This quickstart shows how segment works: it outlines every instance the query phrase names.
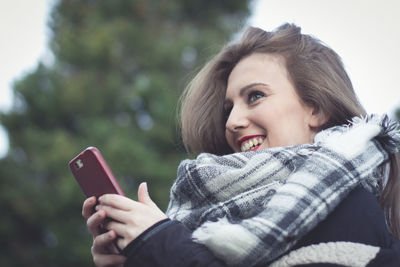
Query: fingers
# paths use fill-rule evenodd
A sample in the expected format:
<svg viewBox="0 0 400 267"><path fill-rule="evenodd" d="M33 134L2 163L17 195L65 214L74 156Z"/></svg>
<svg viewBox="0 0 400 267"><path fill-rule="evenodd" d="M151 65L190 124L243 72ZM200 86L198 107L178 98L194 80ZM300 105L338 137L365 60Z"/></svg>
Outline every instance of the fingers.
<svg viewBox="0 0 400 267"><path fill-rule="evenodd" d="M138 190L138 201L144 204L152 207L156 207L158 208L156 204L152 201L149 195L148 190L147 183L144 182L140 184Z"/></svg>
<svg viewBox="0 0 400 267"><path fill-rule="evenodd" d="M105 225L105 229L109 230L110 231L114 231L118 237L123 237L127 235L127 227L125 224L115 221L110 221ZM134 229L129 229L132 231L134 231Z"/></svg>
<svg viewBox="0 0 400 267"><path fill-rule="evenodd" d="M100 235L95 238L93 243L92 250L93 259L97 267L104 266L112 266L119 265L124 263L126 258L120 255L116 254L108 254L111 253L116 253L110 251L110 248L114 246L113 242L116 238L115 232L111 231Z"/></svg>
<svg viewBox="0 0 400 267"><path fill-rule="evenodd" d="M116 221L123 222L124 222L128 219L129 215L128 215L127 211L122 210L114 208L115 207L109 206L97 205L95 209L99 211L97 212L103 211L105 211L104 212L108 218L110 218Z"/></svg>
<svg viewBox="0 0 400 267"><path fill-rule="evenodd" d="M106 194L100 197L99 199L99 203L103 205L112 206L112 207L127 211L137 208L142 204L152 207L158 208L157 206L151 199L148 192L147 183L144 182L139 185L138 192L138 202L135 201L123 196L115 194Z"/></svg>
<svg viewBox="0 0 400 267"><path fill-rule="evenodd" d="M104 205L110 206L115 208L128 211L129 210L133 209L138 203L126 197L120 195L114 194L106 194L99 197L99 204Z"/></svg>
<svg viewBox="0 0 400 267"><path fill-rule="evenodd" d="M94 196L85 200L83 204L82 211L82 216L87 220L94 212L94 207L96 204L96 198Z"/></svg>
<svg viewBox="0 0 400 267"><path fill-rule="evenodd" d="M125 262L126 258L119 254L115 246L114 242L117 238L117 233L113 230L109 231L106 233L102 233L104 229L102 226L106 219L107 215L105 210L99 210L95 211L94 207L96 206L96 197L90 197L84 201L82 209L82 215L87 221L87 226L89 230L92 234L94 238L92 249L93 260L96 266L99 267L114 266L112 267L121 266ZM117 227L118 231L120 229Z"/></svg>
<svg viewBox="0 0 400 267"><path fill-rule="evenodd" d="M117 236L115 232L113 231L109 231L107 232L99 235L95 238L94 239L92 249L92 253L109 253L109 247L116 238Z"/></svg>
<svg viewBox="0 0 400 267"><path fill-rule="evenodd" d="M160 221L167 218L167 217L157 206L151 199L148 192L146 183L142 183L138 189L138 196L139 202L135 201L123 196L114 194L107 194L102 196L98 199L100 203L95 207L98 212L103 211L105 215L113 221L103 224L103 229L107 229L116 233L119 237L116 242L118 247L122 249L128 245L131 241L135 239L148 228ZM93 226L96 222L100 222L97 220L93 219Z"/></svg>
<svg viewBox="0 0 400 267"><path fill-rule="evenodd" d="M103 210L99 210L87 219L87 226L89 230L92 234L94 238L99 235L101 234L101 225L104 221L106 217L106 212Z"/></svg>
<svg viewBox="0 0 400 267"><path fill-rule="evenodd" d="M116 245L121 249L124 250L122 249L126 248L131 241L128 240L124 238L118 238L116 241Z"/></svg>
<svg viewBox="0 0 400 267"><path fill-rule="evenodd" d="M125 262L126 258L123 256L115 254L99 254L93 256L93 260L96 266L99 267L106 267L123 266L121 265Z"/></svg>
<svg viewBox="0 0 400 267"><path fill-rule="evenodd" d="M134 225L128 225L114 221L112 221L106 224L105 228L107 229L111 232L116 232L114 233L118 236L115 242L117 246L121 249L124 249L127 245L144 231L144 230L148 228L146 226L143 230L139 227L135 227Z"/></svg>

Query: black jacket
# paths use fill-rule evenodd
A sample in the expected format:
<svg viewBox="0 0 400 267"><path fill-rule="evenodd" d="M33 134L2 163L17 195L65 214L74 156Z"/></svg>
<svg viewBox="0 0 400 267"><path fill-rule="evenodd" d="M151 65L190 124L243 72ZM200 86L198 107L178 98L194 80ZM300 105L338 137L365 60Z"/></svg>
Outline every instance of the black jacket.
<svg viewBox="0 0 400 267"><path fill-rule="evenodd" d="M373 260L369 262L368 267L400 266L400 241L395 238L388 232L382 211L375 197L361 187L357 187L338 206L331 214L314 229L300 240L291 251L314 244L330 242L346 241L370 245L381 248ZM191 240L191 231L179 222L166 219L154 225L129 244L121 253L127 257L124 267L150 266L155 267L162 266L185 267L189 266L198 267L208 266L213 267L219 267L226 266L222 261L216 258L208 248ZM311 264L296 266L343 266L318 262Z"/></svg>

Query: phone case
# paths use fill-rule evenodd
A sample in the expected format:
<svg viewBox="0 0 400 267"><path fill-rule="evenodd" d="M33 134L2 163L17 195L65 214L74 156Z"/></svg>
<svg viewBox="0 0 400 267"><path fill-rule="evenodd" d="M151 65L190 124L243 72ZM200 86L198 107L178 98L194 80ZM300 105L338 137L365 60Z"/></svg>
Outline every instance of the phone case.
<svg viewBox="0 0 400 267"><path fill-rule="evenodd" d="M69 163L70 169L78 183L82 189L86 197L96 196L97 198L106 193L125 195L110 169L98 149L94 147L88 147L73 159Z"/></svg>

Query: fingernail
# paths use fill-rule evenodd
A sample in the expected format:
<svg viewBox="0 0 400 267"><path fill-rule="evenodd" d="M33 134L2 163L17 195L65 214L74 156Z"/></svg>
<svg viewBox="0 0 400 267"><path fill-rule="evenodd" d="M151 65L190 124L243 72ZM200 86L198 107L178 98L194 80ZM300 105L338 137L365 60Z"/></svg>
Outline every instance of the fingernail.
<svg viewBox="0 0 400 267"><path fill-rule="evenodd" d="M147 193L148 193L148 189L147 182L144 182L145 188Z"/></svg>

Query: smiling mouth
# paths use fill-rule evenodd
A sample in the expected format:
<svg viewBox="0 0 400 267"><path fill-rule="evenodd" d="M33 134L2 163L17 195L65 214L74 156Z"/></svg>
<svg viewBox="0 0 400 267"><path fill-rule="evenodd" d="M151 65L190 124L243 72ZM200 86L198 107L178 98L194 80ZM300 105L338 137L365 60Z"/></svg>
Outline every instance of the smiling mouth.
<svg viewBox="0 0 400 267"><path fill-rule="evenodd" d="M238 141L238 143L242 152L253 151L257 150L261 145L265 139L265 136L259 135L255 136L247 136Z"/></svg>

